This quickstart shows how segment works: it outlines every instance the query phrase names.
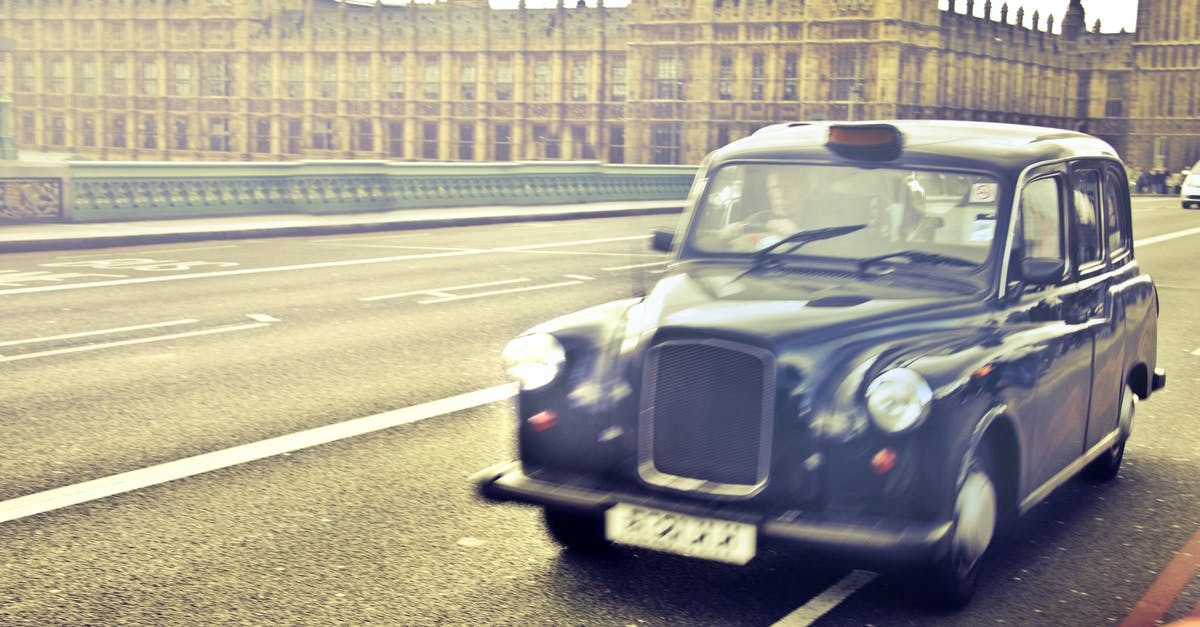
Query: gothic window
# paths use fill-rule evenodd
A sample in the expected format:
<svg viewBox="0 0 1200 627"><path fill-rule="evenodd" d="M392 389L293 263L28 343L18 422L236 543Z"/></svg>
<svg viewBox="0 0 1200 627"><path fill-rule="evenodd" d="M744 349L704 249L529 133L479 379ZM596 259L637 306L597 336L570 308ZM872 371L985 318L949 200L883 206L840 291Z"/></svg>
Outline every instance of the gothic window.
<svg viewBox="0 0 1200 627"><path fill-rule="evenodd" d="M440 74L439 57L434 55L429 55L424 58L423 74L424 79L423 84L423 96L425 100L435 100L439 99L440 91Z"/></svg>
<svg viewBox="0 0 1200 627"><path fill-rule="evenodd" d="M550 100L550 68L548 60L544 58L540 58L534 61L533 90L533 100L536 102L546 102Z"/></svg>
<svg viewBox="0 0 1200 627"><path fill-rule="evenodd" d="M782 95L784 100L798 100L798 54L795 52L787 52L785 56L783 88Z"/></svg>
<svg viewBox="0 0 1200 627"><path fill-rule="evenodd" d="M271 89L272 79L272 69L270 63L270 59L266 57L260 57L254 59L255 70L255 74L253 86L253 93L255 98L268 98L272 97Z"/></svg>
<svg viewBox="0 0 1200 627"><path fill-rule="evenodd" d="M846 101L850 100L861 78L859 74L860 62L860 53L857 47L842 46L837 48L834 53L832 80L832 88L831 101Z"/></svg>
<svg viewBox="0 0 1200 627"><path fill-rule="evenodd" d="M608 163L624 163L625 134L623 125L614 125L609 127L609 146Z"/></svg>
<svg viewBox="0 0 1200 627"><path fill-rule="evenodd" d="M1124 117L1125 79L1124 75L1114 73L1108 75L1108 80L1106 100L1105 115L1108 117Z"/></svg>
<svg viewBox="0 0 1200 627"><path fill-rule="evenodd" d="M191 96L191 67L190 63L183 61L176 61L174 67L174 74L172 84L172 95L176 96L185 97Z"/></svg>
<svg viewBox="0 0 1200 627"><path fill-rule="evenodd" d="M323 55L320 59L319 65L320 69L320 73L318 89L318 97L328 99L336 98L337 94L337 66L336 57L332 55Z"/></svg>
<svg viewBox="0 0 1200 627"><path fill-rule="evenodd" d="M253 124L253 136L251 141L252 151L258 153L271 153L271 122L269 118L256 118Z"/></svg>
<svg viewBox="0 0 1200 627"><path fill-rule="evenodd" d="M76 91L81 94L86 95L94 95L96 92L96 63L91 57L79 60L79 66L76 70Z"/></svg>
<svg viewBox="0 0 1200 627"><path fill-rule="evenodd" d="M588 71L587 60L583 58L578 58L573 60L571 69L572 77L572 101L586 101L588 93Z"/></svg>
<svg viewBox="0 0 1200 627"><path fill-rule="evenodd" d="M655 79L655 99L678 100L683 99L683 74L681 61L675 52L665 52L658 55Z"/></svg>
<svg viewBox="0 0 1200 627"><path fill-rule="evenodd" d="M467 101L473 101L476 97L476 81L475 60L473 56L464 56L461 61L459 70L460 92L461 99Z"/></svg>
<svg viewBox="0 0 1200 627"><path fill-rule="evenodd" d="M388 155L391 157L402 158L404 155L403 136L403 122L388 122Z"/></svg>
<svg viewBox="0 0 1200 627"><path fill-rule="evenodd" d="M731 53L723 53L720 58L719 64L718 95L719 100L731 100L733 97L733 87L734 79L733 58Z"/></svg>
<svg viewBox="0 0 1200 627"><path fill-rule="evenodd" d="M35 61L31 58L24 58L20 60L18 67L17 86L17 91L22 92L35 92L35 78L36 74L35 67Z"/></svg>
<svg viewBox="0 0 1200 627"><path fill-rule="evenodd" d="M115 115L111 117L110 134L110 143L115 148L126 148L126 120L124 115Z"/></svg>
<svg viewBox="0 0 1200 627"><path fill-rule="evenodd" d="M303 59L299 56L292 56L287 58L285 62L288 66L287 75L287 97L293 99L304 98L304 92L305 72Z"/></svg>
<svg viewBox="0 0 1200 627"><path fill-rule="evenodd" d="M174 148L178 150L187 150L189 147L189 127L187 118L176 118L174 121Z"/></svg>
<svg viewBox="0 0 1200 627"><path fill-rule="evenodd" d="M214 117L209 119L209 146L210 150L220 152L228 152L231 146L230 141L229 122L228 118L222 117Z"/></svg>
<svg viewBox="0 0 1200 627"><path fill-rule="evenodd" d="M459 125L458 150L458 159L464 161L469 161L474 160L474 123L464 123Z"/></svg>
<svg viewBox="0 0 1200 627"><path fill-rule="evenodd" d="M333 121L327 118L317 118L312 121L312 148L318 150L334 150L333 125Z"/></svg>
<svg viewBox="0 0 1200 627"><path fill-rule="evenodd" d="M513 94L513 71L512 60L505 58L497 61L496 72L496 99L499 101L507 101L512 100Z"/></svg>
<svg viewBox="0 0 1200 627"><path fill-rule="evenodd" d="M620 102L625 101L627 88L626 69L626 63L624 58L613 59L611 70L611 100L614 102Z"/></svg>
<svg viewBox="0 0 1200 627"><path fill-rule="evenodd" d="M367 152L374 152L374 121L367 119L361 119L356 121L354 140L354 149L358 151Z"/></svg>
<svg viewBox="0 0 1200 627"><path fill-rule="evenodd" d="M651 156L653 164L680 164L681 148L681 134L680 123L661 123L652 125L652 137Z"/></svg>
<svg viewBox="0 0 1200 627"><path fill-rule="evenodd" d="M222 97L230 96L229 83L228 64L226 58L222 56L209 58L207 66L208 71L205 96Z"/></svg>
<svg viewBox="0 0 1200 627"><path fill-rule="evenodd" d="M86 147L96 147L96 137L95 118L93 114L83 114L80 119L80 144Z"/></svg>
<svg viewBox="0 0 1200 627"><path fill-rule="evenodd" d="M63 146L65 143L65 116L61 114L54 114L51 119L51 131L50 144L56 146Z"/></svg>
<svg viewBox="0 0 1200 627"><path fill-rule="evenodd" d="M158 67L156 59L148 59L143 62L142 71L141 96L158 96Z"/></svg>
<svg viewBox="0 0 1200 627"><path fill-rule="evenodd" d="M507 124L499 124L495 126L494 137L494 159L497 161L507 161L511 160L511 146L512 142L511 131L511 126Z"/></svg>
<svg viewBox="0 0 1200 627"><path fill-rule="evenodd" d="M752 69L751 96L752 100L764 100L765 78L765 54L761 52L755 52L752 56Z"/></svg>
<svg viewBox="0 0 1200 627"><path fill-rule="evenodd" d="M353 89L355 99L364 100L370 98L371 71L370 58L365 55L355 56L354 65L354 85Z"/></svg>
<svg viewBox="0 0 1200 627"><path fill-rule="evenodd" d="M50 75L47 87L50 94L61 94L65 92L65 62L63 58L59 57L53 59L50 63Z"/></svg>
<svg viewBox="0 0 1200 627"><path fill-rule="evenodd" d="M404 58L401 56L392 56L390 62L388 69L388 97L394 99L403 99L405 92L405 77Z"/></svg>
<svg viewBox="0 0 1200 627"><path fill-rule="evenodd" d="M286 149L288 154L300 154L303 148L302 134L303 132L303 124L301 119L295 118L287 118L286 123L287 132L286 139Z"/></svg>
<svg viewBox="0 0 1200 627"><path fill-rule="evenodd" d="M157 149L158 145L157 134L157 122L155 116L151 115L145 115L143 119L142 147L146 149Z"/></svg>
<svg viewBox="0 0 1200 627"><path fill-rule="evenodd" d="M426 159L438 159L438 145L439 141L438 126L437 122L427 122L422 125L422 156Z"/></svg>

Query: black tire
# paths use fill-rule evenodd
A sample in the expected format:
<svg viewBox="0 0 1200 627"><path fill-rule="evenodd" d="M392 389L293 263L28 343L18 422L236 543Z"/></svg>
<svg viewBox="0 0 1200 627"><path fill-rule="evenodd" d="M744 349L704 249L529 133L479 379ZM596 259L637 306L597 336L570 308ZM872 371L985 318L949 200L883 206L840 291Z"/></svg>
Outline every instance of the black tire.
<svg viewBox="0 0 1200 627"><path fill-rule="evenodd" d="M543 512L544 521L549 534L558 544L573 552L593 554L602 552L610 548L612 543L605 536L604 519L602 515L592 515L551 508L545 508Z"/></svg>
<svg viewBox="0 0 1200 627"><path fill-rule="evenodd" d="M946 554L932 565L931 574L930 600L941 609L953 610L963 608L974 595L985 556L998 533L1001 510L995 478L991 450L984 441L966 462L962 478L957 486L950 544Z"/></svg>
<svg viewBox="0 0 1200 627"><path fill-rule="evenodd" d="M1097 482L1105 482L1116 478L1122 462L1126 442L1136 412L1137 396L1127 383L1122 390L1119 405L1118 425L1123 425L1123 434L1111 448L1086 466L1082 474L1086 479Z"/></svg>

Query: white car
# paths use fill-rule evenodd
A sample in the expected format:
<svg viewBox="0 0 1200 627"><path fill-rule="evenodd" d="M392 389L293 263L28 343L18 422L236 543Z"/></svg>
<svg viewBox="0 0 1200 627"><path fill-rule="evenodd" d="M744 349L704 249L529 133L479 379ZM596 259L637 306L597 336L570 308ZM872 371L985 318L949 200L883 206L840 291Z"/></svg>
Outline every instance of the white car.
<svg viewBox="0 0 1200 627"><path fill-rule="evenodd" d="M1180 187L1180 198L1182 207L1185 209L1192 207L1200 208L1200 162L1197 162L1189 171L1185 171L1186 175Z"/></svg>

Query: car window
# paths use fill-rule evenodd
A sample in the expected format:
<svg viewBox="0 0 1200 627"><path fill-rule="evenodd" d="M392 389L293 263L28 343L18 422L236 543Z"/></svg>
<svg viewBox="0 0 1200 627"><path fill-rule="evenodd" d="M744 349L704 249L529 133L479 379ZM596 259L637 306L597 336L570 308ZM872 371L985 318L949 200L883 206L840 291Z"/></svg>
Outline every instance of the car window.
<svg viewBox="0 0 1200 627"><path fill-rule="evenodd" d="M1118 255L1127 249L1129 228L1125 222L1128 211L1126 205L1124 189L1120 176L1109 169L1105 176L1104 191L1104 227L1109 250L1111 255Z"/></svg>
<svg viewBox="0 0 1200 627"><path fill-rule="evenodd" d="M1019 212L1021 224L1019 231L1027 258L1039 258L1062 259L1063 255L1059 184L1057 177L1050 177L1033 181L1025 186L1022 192Z"/></svg>
<svg viewBox="0 0 1200 627"><path fill-rule="evenodd" d="M1076 263L1081 266L1103 259L1104 246L1100 228L1100 202L1099 173L1095 169L1073 171L1071 178L1072 198L1074 211L1076 236L1073 247Z"/></svg>
<svg viewBox="0 0 1200 627"><path fill-rule="evenodd" d="M700 198L687 249L701 253L747 253L766 248L800 231L861 225L861 229L840 236L804 244L799 253L847 259L860 259L902 251L917 251L953 256L979 265L987 259L994 236L1000 185L993 177L957 172L786 163L739 163L725 165L710 174L708 186Z"/></svg>

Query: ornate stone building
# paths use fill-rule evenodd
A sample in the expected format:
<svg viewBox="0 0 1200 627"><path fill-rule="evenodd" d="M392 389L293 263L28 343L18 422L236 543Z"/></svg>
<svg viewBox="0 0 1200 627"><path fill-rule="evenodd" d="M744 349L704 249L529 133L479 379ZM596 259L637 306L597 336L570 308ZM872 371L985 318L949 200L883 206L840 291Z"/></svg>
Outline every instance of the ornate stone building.
<svg viewBox="0 0 1200 627"><path fill-rule="evenodd" d="M984 0L982 17L974 17L976 0L950 0L946 10L935 0L635 0L621 9L577 0L548 9L490 9L485 0L388 5L321 0L5 0L0 7L0 30L14 40L11 52L0 51L0 97L11 96L16 144L21 152L53 152L106 160L204 160L383 159L457 161L576 159L634 163L697 163L707 151L769 123L800 119L945 118L1022 122L1088 130L1111 141L1132 164L1177 166L1200 159L1200 0L1140 0L1136 33L1101 34L1096 23L1089 29L1080 0L1065 0L1061 34L1054 34L1053 18Z"/></svg>

